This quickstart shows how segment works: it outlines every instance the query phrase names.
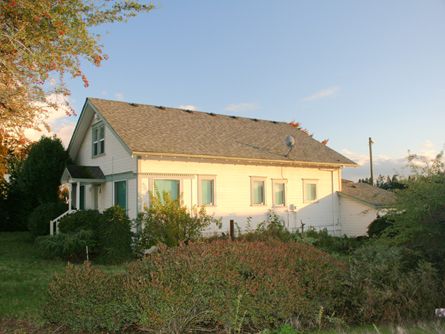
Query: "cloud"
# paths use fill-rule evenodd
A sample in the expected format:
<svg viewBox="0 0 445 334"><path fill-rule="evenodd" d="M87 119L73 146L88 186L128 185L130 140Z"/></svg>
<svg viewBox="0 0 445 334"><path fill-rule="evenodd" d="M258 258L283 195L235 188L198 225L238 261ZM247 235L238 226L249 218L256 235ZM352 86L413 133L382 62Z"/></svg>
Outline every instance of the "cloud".
<svg viewBox="0 0 445 334"><path fill-rule="evenodd" d="M181 109L187 110L196 111L198 110L197 106L189 104L185 104L187 105L179 105L178 108Z"/></svg>
<svg viewBox="0 0 445 334"><path fill-rule="evenodd" d="M254 103L248 102L244 102L242 103L234 104L230 104L225 107L225 111L232 112L247 112L256 110L259 107Z"/></svg>
<svg viewBox="0 0 445 334"><path fill-rule="evenodd" d="M118 92L115 94L115 98L118 100L123 100L125 96L124 95L122 92Z"/></svg>
<svg viewBox="0 0 445 334"><path fill-rule="evenodd" d="M66 148L68 144L75 126L75 119L71 116L67 116L71 113L70 102L68 97L61 94L52 94L47 97L48 102L57 104L59 107L56 109L49 107L42 103L37 103L35 104L41 107L46 107L47 110L46 117L38 124L36 129L26 129L24 132L25 137L32 141L38 141L43 136L51 136L55 135L61 139ZM44 122L48 124L49 130L44 126Z"/></svg>
<svg viewBox="0 0 445 334"><path fill-rule="evenodd" d="M395 174L403 176L408 176L411 172L407 159L408 151L406 155L397 157L390 157L386 155L376 154L373 155L374 178L380 175L387 176L387 175L391 176ZM346 168L344 171L344 177L356 181L360 178L366 178L370 176L370 163L369 154L365 154L354 152L345 148L340 152L344 155L358 164L359 166L355 168ZM440 151L432 142L431 140L425 140L416 150L410 153L415 153L428 159L434 159Z"/></svg>
<svg viewBox="0 0 445 334"><path fill-rule="evenodd" d="M339 92L340 88L339 86L333 86L326 88L316 92L310 95L303 98L303 101L313 101L322 99L327 97L331 97L334 96Z"/></svg>

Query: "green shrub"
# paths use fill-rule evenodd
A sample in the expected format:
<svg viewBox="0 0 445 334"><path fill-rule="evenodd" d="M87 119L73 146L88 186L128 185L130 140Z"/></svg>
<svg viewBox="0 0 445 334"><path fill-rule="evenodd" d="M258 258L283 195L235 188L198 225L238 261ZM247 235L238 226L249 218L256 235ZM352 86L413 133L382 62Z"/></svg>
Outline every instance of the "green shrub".
<svg viewBox="0 0 445 334"><path fill-rule="evenodd" d="M354 238L345 236L341 237L335 236L330 235L326 229L319 231L312 229L310 229L302 234L296 233L294 236L296 240L301 240L309 243L315 246L320 249L332 254L349 255L355 250L362 246L366 242L366 238L360 237Z"/></svg>
<svg viewBox="0 0 445 334"><path fill-rule="evenodd" d="M106 274L86 263L85 265L81 266L68 265L65 272L56 275L49 285L47 300L48 300L43 312L45 319L49 322L68 328L73 331L77 331L94 332L99 331L116 332L124 330L128 325L136 322L135 316L138 314L128 306L130 306L126 299L126 294L123 289L125 279L125 275L114 275Z"/></svg>
<svg viewBox="0 0 445 334"><path fill-rule="evenodd" d="M180 204L178 200L172 200L165 192L161 200L159 197L151 196L151 203L150 207L145 209L146 212L140 213L136 223L143 228L142 232L139 237L137 248L139 252L143 252L143 250L155 245L162 244L169 246L177 246L183 242L187 242L201 238L203 230L216 220L211 216L207 215L203 206L199 209L195 208L191 215L186 207Z"/></svg>
<svg viewBox="0 0 445 334"><path fill-rule="evenodd" d="M97 261L102 263L113 264L125 262L132 258L133 255L131 246L132 240L131 223L125 213L125 210L118 206L114 206L104 211L103 216L98 227L97 235L98 241L98 247L97 251L98 255Z"/></svg>
<svg viewBox="0 0 445 334"><path fill-rule="evenodd" d="M413 260L412 255L407 249L376 243L357 249L351 259L349 283L351 298L349 302L354 303L357 311L355 320L362 323L398 323L411 320L426 320L433 317L433 311L438 305L442 305L445 301L442 283L438 276L436 270L427 262Z"/></svg>
<svg viewBox="0 0 445 334"><path fill-rule="evenodd" d="M393 225L393 220L387 216L383 216L375 219L368 227L367 233L369 237L380 237L386 229Z"/></svg>
<svg viewBox="0 0 445 334"><path fill-rule="evenodd" d="M52 237L40 238L37 243L42 255L46 257L58 257L67 260L74 261L85 260L86 246L89 247L90 258L104 264L117 264L129 260L132 256L131 242L132 244L131 224L123 209L116 206L108 209L102 214L94 210L77 211L62 218L59 225L59 229L60 233Z"/></svg>
<svg viewBox="0 0 445 334"><path fill-rule="evenodd" d="M68 233L77 232L81 230L90 230L96 233L100 225L102 219L102 215L96 210L80 210L73 213L67 215L60 220L59 227L59 231L63 233Z"/></svg>
<svg viewBox="0 0 445 334"><path fill-rule="evenodd" d="M270 210L267 215L267 220L259 224L255 230L250 232L245 233L239 236L239 240L254 241L261 241L274 240L289 241L293 239L293 235L286 228L282 219L272 210Z"/></svg>
<svg viewBox="0 0 445 334"><path fill-rule="evenodd" d="M35 243L38 250L42 257L47 258L58 258L69 261L78 262L86 260L86 247L88 246L90 254L90 258L94 256L94 251L97 244L94 234L91 230L79 230L81 231L70 233L59 233L53 236L42 236L36 238Z"/></svg>
<svg viewBox="0 0 445 334"><path fill-rule="evenodd" d="M50 231L50 220L51 220L57 217L67 210L67 204L60 202L52 202L46 203L40 205L32 211L28 218L28 223L27 225L29 230L34 237L45 235L48 235Z"/></svg>

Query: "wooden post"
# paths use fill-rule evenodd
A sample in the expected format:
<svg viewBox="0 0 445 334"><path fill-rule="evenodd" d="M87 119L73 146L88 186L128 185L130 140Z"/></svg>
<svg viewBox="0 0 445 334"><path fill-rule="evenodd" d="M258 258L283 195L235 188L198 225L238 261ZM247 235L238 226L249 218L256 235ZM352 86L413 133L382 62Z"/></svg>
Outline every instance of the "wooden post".
<svg viewBox="0 0 445 334"><path fill-rule="evenodd" d="M76 209L79 210L80 210L80 182L77 182L76 189Z"/></svg>
<svg viewBox="0 0 445 334"><path fill-rule="evenodd" d="M370 184L373 185L374 185L373 167L373 163L372 146L373 142L371 137L369 137L369 146L370 164Z"/></svg>
<svg viewBox="0 0 445 334"><path fill-rule="evenodd" d="M229 232L230 238L232 241L235 240L235 235L234 224L234 220L232 219L231 218L229 228Z"/></svg>

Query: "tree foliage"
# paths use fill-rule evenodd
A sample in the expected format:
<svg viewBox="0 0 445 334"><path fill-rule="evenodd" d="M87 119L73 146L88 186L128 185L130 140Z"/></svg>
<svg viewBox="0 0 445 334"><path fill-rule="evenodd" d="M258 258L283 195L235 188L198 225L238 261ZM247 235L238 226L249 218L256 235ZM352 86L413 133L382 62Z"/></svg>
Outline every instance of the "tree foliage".
<svg viewBox="0 0 445 334"><path fill-rule="evenodd" d="M88 86L88 80L81 68L81 60L84 59L97 66L106 58L99 40L100 36L91 32L90 28L107 23L126 21L129 18L152 9L154 5L133 0L2 0L0 4L0 147L5 146L4 138L20 136L23 129L35 127L44 122L48 109L61 107L45 98L50 93L70 94L64 83L64 78L67 74L75 78L81 78L85 86ZM50 74L53 79L49 85Z"/></svg>
<svg viewBox="0 0 445 334"><path fill-rule="evenodd" d="M445 255L445 247L443 241L445 237L445 170L443 160L443 153L439 153L434 159L429 159L425 157L414 155L409 155L409 165L413 171L413 175L405 181L406 189L396 192L397 196L396 210L389 217L393 222L391 226L385 230L381 237L393 244L406 247L413 251L416 255L424 259L437 265L441 270L445 270L443 259Z"/></svg>

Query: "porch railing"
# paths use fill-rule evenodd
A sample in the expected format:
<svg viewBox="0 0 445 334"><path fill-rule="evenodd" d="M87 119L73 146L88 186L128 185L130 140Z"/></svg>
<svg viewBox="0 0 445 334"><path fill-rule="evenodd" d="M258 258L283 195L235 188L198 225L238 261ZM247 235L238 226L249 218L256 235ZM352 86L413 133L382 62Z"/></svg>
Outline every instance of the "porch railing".
<svg viewBox="0 0 445 334"><path fill-rule="evenodd" d="M67 215L73 213L78 210L70 209L72 210L68 210L60 215L54 219L50 221L50 235L58 234L59 230L58 226L61 219Z"/></svg>

